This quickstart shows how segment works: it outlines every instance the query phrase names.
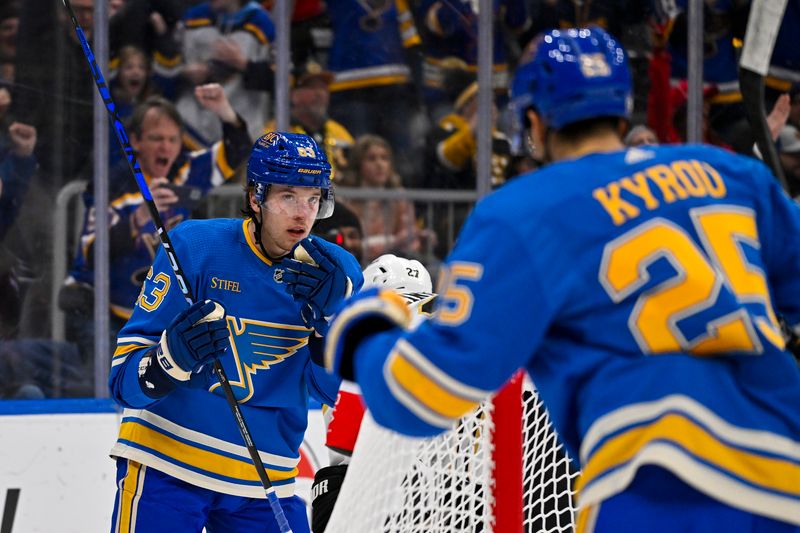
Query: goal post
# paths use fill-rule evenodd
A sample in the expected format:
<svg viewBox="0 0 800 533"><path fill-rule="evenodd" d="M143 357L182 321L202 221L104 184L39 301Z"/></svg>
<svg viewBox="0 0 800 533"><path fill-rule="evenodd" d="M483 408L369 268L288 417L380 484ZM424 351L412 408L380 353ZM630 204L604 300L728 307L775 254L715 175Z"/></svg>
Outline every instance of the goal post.
<svg viewBox="0 0 800 533"><path fill-rule="evenodd" d="M453 429L433 438L414 438L403 436L380 426L366 413L346 476L336 505L325 533L409 533L492 532L515 533L572 531L575 513L571 488L578 473L570 462L529 379L520 372L496 395L459 421Z"/></svg>

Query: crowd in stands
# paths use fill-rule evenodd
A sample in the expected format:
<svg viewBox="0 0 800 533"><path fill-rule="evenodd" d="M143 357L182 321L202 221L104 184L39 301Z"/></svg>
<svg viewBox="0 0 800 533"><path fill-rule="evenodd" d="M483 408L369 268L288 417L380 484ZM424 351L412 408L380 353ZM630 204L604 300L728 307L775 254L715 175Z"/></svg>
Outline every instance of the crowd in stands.
<svg viewBox="0 0 800 533"><path fill-rule="evenodd" d="M469 0L295 0L291 20L290 130L312 135L331 161L336 185L379 191L417 189L474 190L476 186L478 21L477 2ZM94 134L93 101L96 90L81 47L62 3L51 0L6 0L0 8L0 364L12 344L37 339L34 349L41 360L59 351L59 371L69 373L71 365L92 365L92 250L96 233L92 185ZM168 228L191 216L203 216L203 198L220 184L242 184L240 166L255 137L274 128L276 29L273 0L108 0L110 58L106 75L120 117L124 119L143 170ZM686 141L687 0L651 1L494 0L493 91L491 146L491 186L495 188L540 165L543 155L523 141L509 111L509 77L532 39L545 28L600 25L620 39L629 52L635 86L633 122L626 138L629 147ZM426 217L430 204L404 199L370 199L338 197L335 219L320 222L316 233L349 249L365 263L386 252L422 259L431 267L446 254L471 205L455 206L448 219ZM738 87L736 69L750 3L710 1L705 5L703 141L758 158ZM109 162L111 259L112 335L129 314L159 241L118 146L112 135ZM800 24L800 1L789 1L767 81L766 105L770 125L793 195L800 191L800 55L792 41ZM69 257L53 256L53 215L59 190L77 179L88 183L82 198L83 228L69 233ZM0 398L60 395L49 381L16 371L12 387L0 372ZM58 303L68 322L66 339L51 339L52 268L55 262L69 263L69 276L62 286ZM95 0L70 0L78 21L91 41ZM84 390L66 374L59 381L62 390Z"/></svg>

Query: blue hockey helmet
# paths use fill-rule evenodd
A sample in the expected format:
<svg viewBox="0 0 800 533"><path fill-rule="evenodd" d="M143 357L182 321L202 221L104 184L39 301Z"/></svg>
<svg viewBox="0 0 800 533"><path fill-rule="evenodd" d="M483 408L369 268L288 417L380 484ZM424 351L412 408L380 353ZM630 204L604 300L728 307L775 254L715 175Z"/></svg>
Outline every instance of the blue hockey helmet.
<svg viewBox="0 0 800 533"><path fill-rule="evenodd" d="M252 149L247 168L247 184L253 186L255 200L260 204L265 201L270 185L274 184L299 187L313 187L322 189L322 200L316 218L320 219L329 217L333 212L335 202L331 181L331 167L324 153L310 135L281 132L270 132L257 139Z"/></svg>
<svg viewBox="0 0 800 533"><path fill-rule="evenodd" d="M604 116L629 118L632 110L631 77L625 52L615 39L600 27L560 30L551 30L543 33L530 43L515 73L511 86L511 105L520 124L526 124L526 111L531 107L540 115L547 126L557 130L575 122Z"/></svg>

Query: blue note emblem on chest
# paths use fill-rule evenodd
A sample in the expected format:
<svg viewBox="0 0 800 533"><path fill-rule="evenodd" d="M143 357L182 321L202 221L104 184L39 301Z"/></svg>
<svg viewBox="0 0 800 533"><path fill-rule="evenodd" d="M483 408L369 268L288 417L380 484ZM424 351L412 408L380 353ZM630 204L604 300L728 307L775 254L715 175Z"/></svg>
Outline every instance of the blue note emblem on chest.
<svg viewBox="0 0 800 533"><path fill-rule="evenodd" d="M247 401L254 393L252 378L259 372L263 372L286 361L307 343L310 330L302 327L228 316L228 327L231 333L231 353L236 363L238 374L238 380L231 376L230 383L235 395L240 402ZM216 384L209 390L214 391L220 384Z"/></svg>

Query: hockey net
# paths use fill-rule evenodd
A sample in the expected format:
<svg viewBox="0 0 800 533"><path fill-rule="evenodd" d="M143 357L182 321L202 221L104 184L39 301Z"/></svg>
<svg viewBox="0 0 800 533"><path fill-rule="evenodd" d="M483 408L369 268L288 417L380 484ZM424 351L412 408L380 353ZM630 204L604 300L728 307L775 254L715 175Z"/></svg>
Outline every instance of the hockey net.
<svg viewBox="0 0 800 533"><path fill-rule="evenodd" d="M326 533L357 533L544 532L565 532L573 530L574 512L572 485L578 473L571 464L550 423L546 412L529 380L519 375L503 391L459 421L455 428L437 437L422 439L405 437L378 426L367 412L363 421L350 465Z"/></svg>

